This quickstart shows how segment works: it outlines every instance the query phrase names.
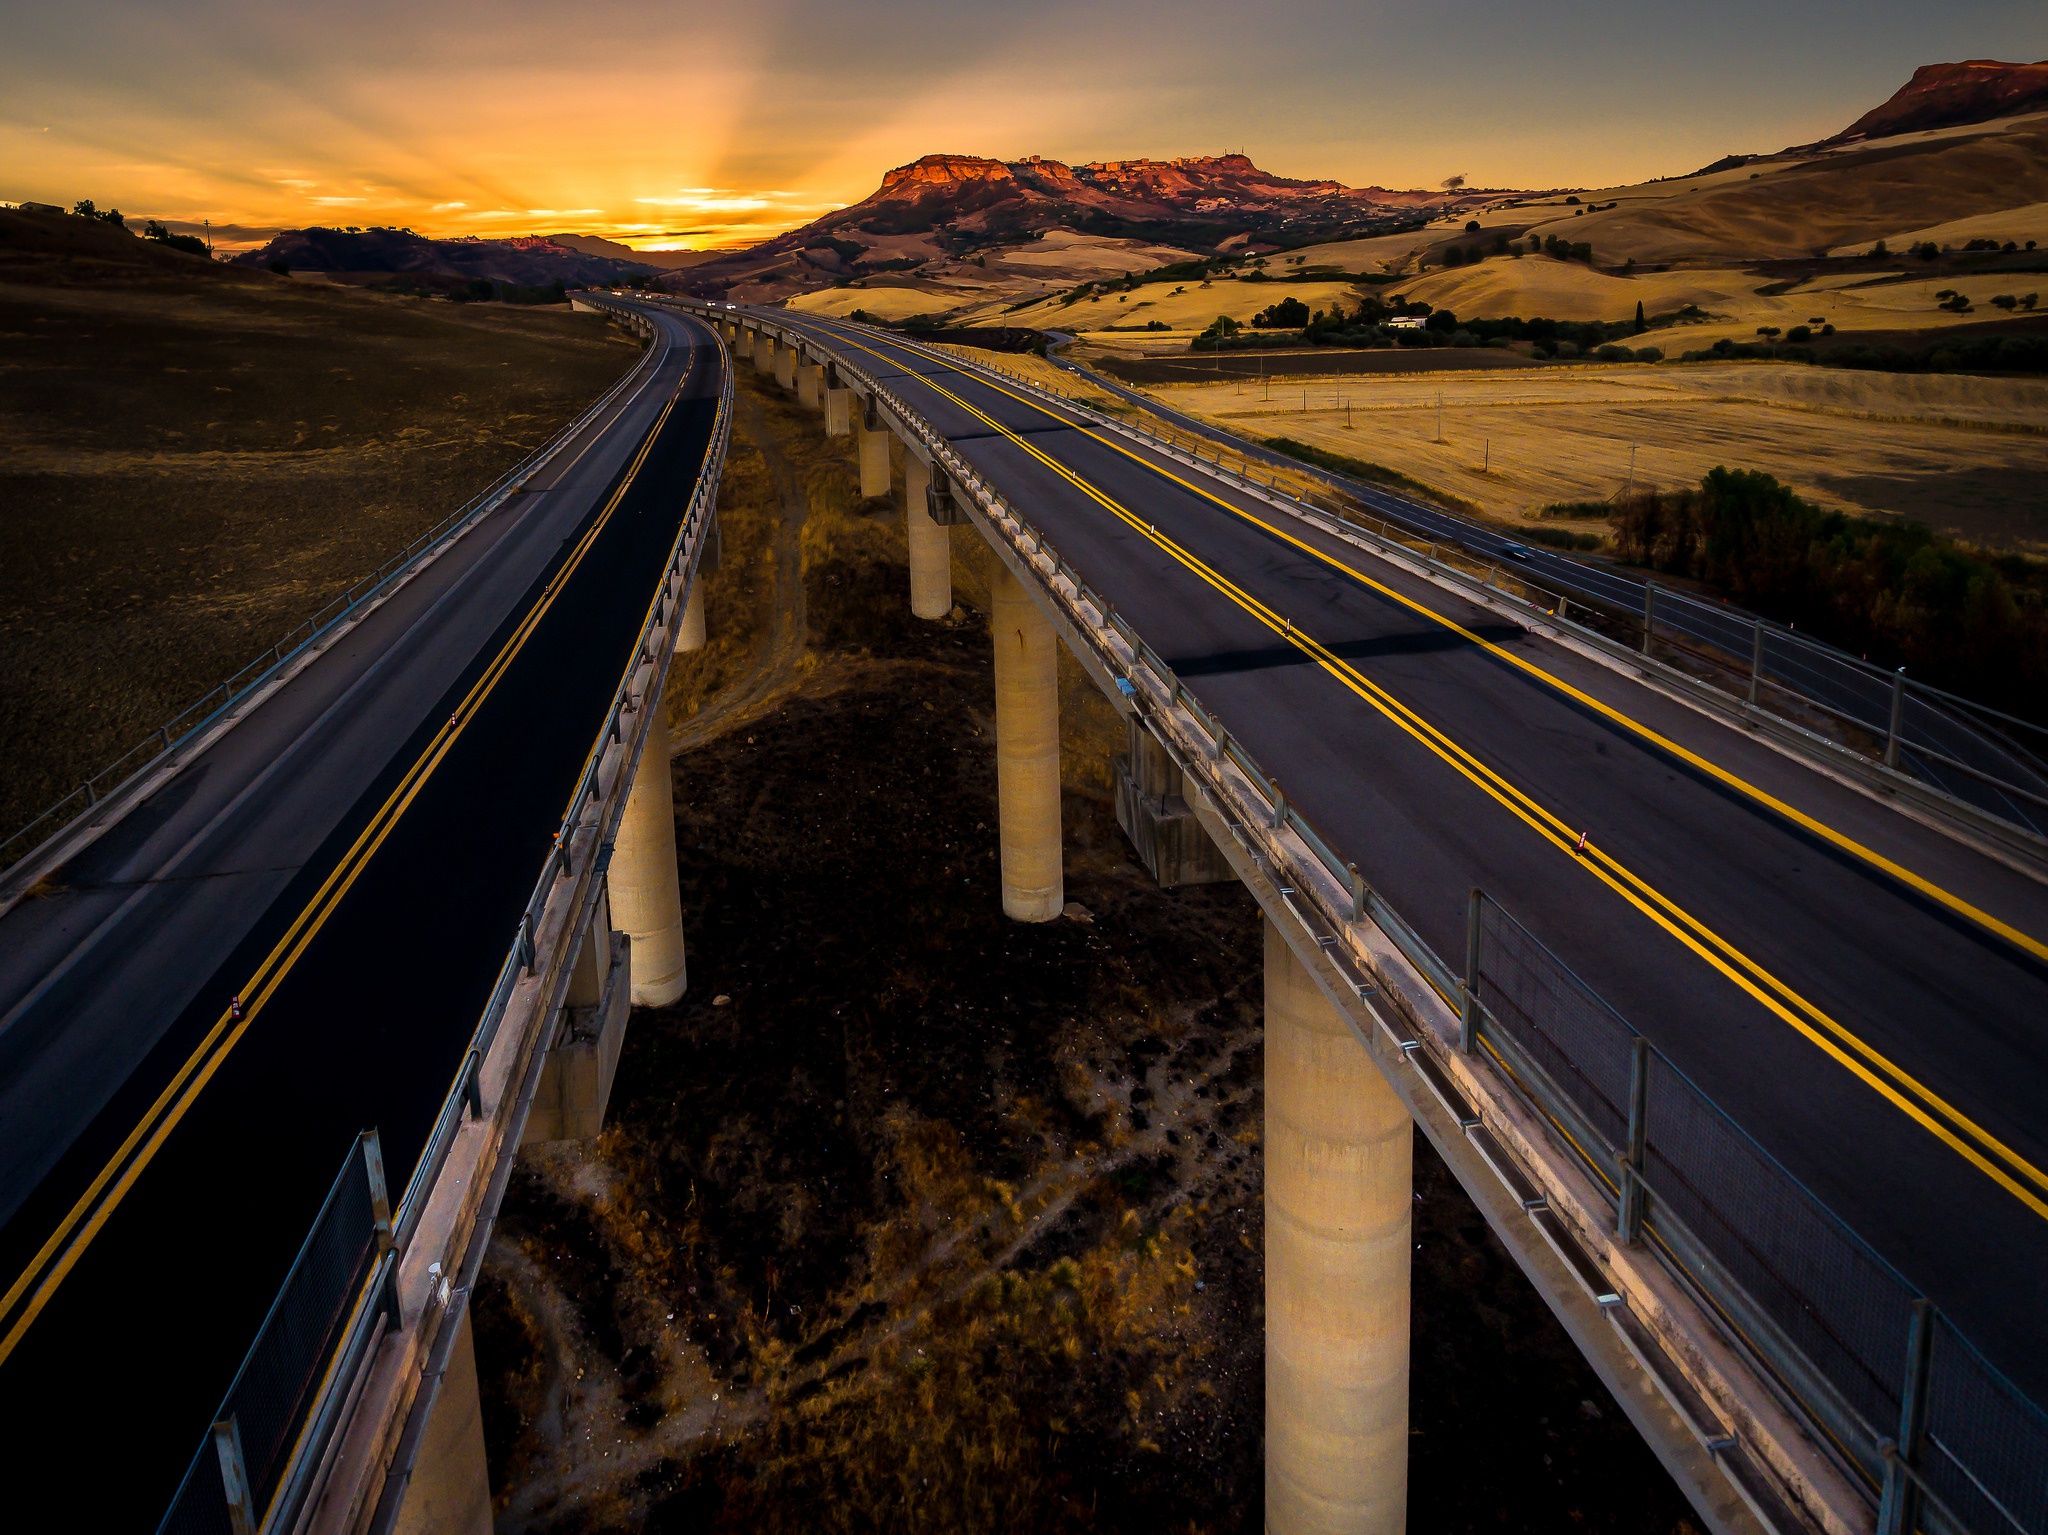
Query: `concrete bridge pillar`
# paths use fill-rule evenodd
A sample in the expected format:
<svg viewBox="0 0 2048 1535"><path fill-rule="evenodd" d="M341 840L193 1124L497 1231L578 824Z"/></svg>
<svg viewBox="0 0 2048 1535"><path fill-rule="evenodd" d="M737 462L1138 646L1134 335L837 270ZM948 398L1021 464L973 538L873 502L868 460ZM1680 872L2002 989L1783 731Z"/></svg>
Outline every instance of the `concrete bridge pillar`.
<svg viewBox="0 0 2048 1535"><path fill-rule="evenodd" d="M795 370L797 355L793 347L784 342L777 342L774 351L774 371L777 384L787 391L795 388Z"/></svg>
<svg viewBox="0 0 2048 1535"><path fill-rule="evenodd" d="M892 480L890 449L890 432L881 422L870 404L858 424L858 451L860 471L860 493L865 500L889 495Z"/></svg>
<svg viewBox="0 0 2048 1535"><path fill-rule="evenodd" d="M612 920L630 936L631 1001L636 1005L663 1006L676 1001L686 989L686 956L680 903L679 878L666 714L658 698L650 701L654 716L620 824L608 875Z"/></svg>
<svg viewBox="0 0 2048 1535"><path fill-rule="evenodd" d="M1266 1529L1275 1535L1402 1535L1406 1518L1413 1130L1406 1110L1349 1027L1269 920L1265 925Z"/></svg>
<svg viewBox="0 0 2048 1535"><path fill-rule="evenodd" d="M928 497L932 482L932 467L915 453L906 452L905 463L907 545L909 558L911 607L915 616L925 619L944 618L952 609L950 528L935 522L928 512Z"/></svg>
<svg viewBox="0 0 2048 1535"><path fill-rule="evenodd" d="M753 334L752 358L757 374L765 375L771 372L774 366L774 345L772 340L765 332L757 330Z"/></svg>
<svg viewBox="0 0 2048 1535"><path fill-rule="evenodd" d="M465 1305L457 1325L458 1331L394 1525L395 1535L492 1535L493 1521L470 1312Z"/></svg>
<svg viewBox="0 0 2048 1535"><path fill-rule="evenodd" d="M851 392L843 387L831 387L828 382L822 393L826 432L828 436L847 436L851 432L852 400Z"/></svg>
<svg viewBox="0 0 2048 1535"><path fill-rule="evenodd" d="M800 362L796 369L797 390L799 402L803 407L814 410L822 409L822 382L824 370L822 364Z"/></svg>
<svg viewBox="0 0 2048 1535"><path fill-rule="evenodd" d="M684 612L678 627L677 652L691 652L704 648L707 640L704 609L703 572L702 568L692 580Z"/></svg>
<svg viewBox="0 0 2048 1535"><path fill-rule="evenodd" d="M1051 623L1008 569L1000 566L992 584L992 628L996 701L996 737L1002 901L1005 914L1018 921L1041 922L1059 918L1064 907L1060 789L1060 753L1056 637Z"/></svg>

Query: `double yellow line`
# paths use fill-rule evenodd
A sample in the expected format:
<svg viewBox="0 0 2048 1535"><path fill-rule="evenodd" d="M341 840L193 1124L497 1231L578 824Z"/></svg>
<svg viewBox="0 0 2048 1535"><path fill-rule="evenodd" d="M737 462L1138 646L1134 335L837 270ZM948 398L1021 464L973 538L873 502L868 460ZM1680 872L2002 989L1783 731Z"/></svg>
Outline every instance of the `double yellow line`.
<svg viewBox="0 0 2048 1535"><path fill-rule="evenodd" d="M1298 650L1678 941L2038 1215L2048 1219L2047 1174L1615 858L1527 794L1325 646L1064 464L928 376L923 382L1039 461ZM1083 427L1091 437L1439 623L1794 820L2035 953L2048 953L2039 942L1826 827L1556 678L1259 518ZM1063 421L1039 402L976 377L977 381Z"/></svg>
<svg viewBox="0 0 2048 1535"><path fill-rule="evenodd" d="M244 985L0 1299L0 1320L7 1323L0 1340L0 1363L4 1363L177 1126L257 1018L500 681L597 540L640 471L680 396L678 389L647 434L620 483L538 599L445 724L441 726L287 930Z"/></svg>

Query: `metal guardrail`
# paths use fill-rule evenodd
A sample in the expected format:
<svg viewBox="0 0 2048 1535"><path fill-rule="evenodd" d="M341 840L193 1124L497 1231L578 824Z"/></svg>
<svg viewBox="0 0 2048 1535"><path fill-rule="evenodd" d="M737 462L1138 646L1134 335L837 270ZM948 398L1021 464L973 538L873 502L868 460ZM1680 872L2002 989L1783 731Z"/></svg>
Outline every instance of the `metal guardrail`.
<svg viewBox="0 0 2048 1535"><path fill-rule="evenodd" d="M1568 561L1575 583L1502 562L1492 554L1391 520L1411 502L1348 480L1345 487L1382 515L1361 518L1345 508L1296 503L1456 572L1446 555L1452 547L1488 572L1487 581L1568 623L1571 603L1631 627L1644 659L1656 663L1660 649L1705 660L1708 676L1687 672L1689 682L1719 694L1728 707L1773 717L1796 729L1803 745L1823 744L1913 781L2038 840L2048 838L2048 728L1884 669L1779 623L1645 580ZM994 363L975 364L1092 421L1260 495L1282 495L1277 472L1261 480L1250 472L1251 451L1233 468L1219 450L1207 458L1175 437L1122 421ZM1814 734L1816 713L1835 725L1836 737ZM1451 514L1414 506L1431 518L1462 522ZM1718 678L1743 679L1747 687L1740 694ZM1288 464L1294 472L1316 475L1315 465Z"/></svg>
<svg viewBox="0 0 2048 1535"><path fill-rule="evenodd" d="M1070 585L1074 608L1091 607L1160 683L1169 706L1184 710L1208 736L1210 761L1235 767L1262 797L1265 826L1292 832L1351 899L1349 912L1326 913L1333 924L1371 920L1467 1026L1456 1048L1482 1052L1607 1196L1619 1239L1648 1248L1817 1432L1822 1444L1876 1505L1879 1534L2048 1535L2048 1417L1979 1353L1934 1306L1504 909L1474 890L1464 974L1450 968L1288 800L1282 790L1126 621L1089 587L1030 522L914 410L859 365L840 357L839 368L864 383L982 505L1015 527L1018 553L1051 562L1053 592Z"/></svg>
<svg viewBox="0 0 2048 1535"><path fill-rule="evenodd" d="M395 1213L389 1205L376 1133L363 1133L360 1156L352 1152L161 1525L157 1535L250 1535L292 1529L344 1419L352 1388L387 1331L400 1325L395 1287L398 1269L424 1215L435 1184L464 1122L483 1116L479 1079L517 983L539 965L535 938L568 870L571 847L594 814L604 817L600 781L607 763L617 767L621 724L636 669L647 659L650 638L680 614L715 505L732 412L732 369L727 366L702 468L661 579L664 593L682 576L681 589L652 603L630 662L573 791L545 864L521 913L501 970ZM361 1260L363 1192L369 1193L369 1267ZM354 1268L342 1260L356 1252Z"/></svg>
<svg viewBox="0 0 2048 1535"><path fill-rule="evenodd" d="M0 860L7 860L10 849L23 849L12 861L0 862L0 888L5 886L18 870L72 830L101 804L167 763L219 721L384 596L428 554L451 542L499 505L520 484L530 478L617 399L650 363L645 353L593 405L468 502L297 625L270 648L192 704L143 736L138 742L23 825L0 837ZM23 840L41 829L40 840L23 848Z"/></svg>

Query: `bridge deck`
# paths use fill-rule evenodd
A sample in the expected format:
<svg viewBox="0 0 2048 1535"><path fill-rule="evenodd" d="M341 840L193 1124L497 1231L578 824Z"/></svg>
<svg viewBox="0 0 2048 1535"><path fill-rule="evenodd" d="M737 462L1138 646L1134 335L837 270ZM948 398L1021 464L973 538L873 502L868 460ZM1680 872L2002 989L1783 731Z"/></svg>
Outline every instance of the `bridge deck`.
<svg viewBox="0 0 2048 1535"><path fill-rule="evenodd" d="M855 327L777 313L857 359L954 442L1169 663L1322 832L1454 966L1463 956L1467 890L1478 884L1556 951L2037 1398L2048 1393L2048 1327L2018 1276L2048 1271L2047 1143L2048 895L2039 884L1720 723L1453 595L1042 402ZM1545 811L1619 861L1643 883L1632 901L1540 827ZM1819 832L1595 709L1594 699L1819 823ZM1355 674L1319 665L1256 614L1261 604L1328 649ZM1923 878L1925 890L1840 845L1841 836ZM1688 918L1723 941L1682 942Z"/></svg>
<svg viewBox="0 0 2048 1535"><path fill-rule="evenodd" d="M360 1129L380 1128L394 1186L403 1187L498 973L522 907L634 644L704 456L720 381L717 349L696 322L663 314L651 381L621 399L512 499L62 871L50 897L22 902L0 923L0 1286L31 1278L0 1312L0 1436L0 1458L18 1482L91 1489L97 1522L108 1528L153 1527L274 1296L341 1157ZM238 994L248 1028L181 1116L161 1100ZM131 1184L93 1182L126 1149L124 1167L149 1154ZM160 1147L123 1145L139 1125L167 1127ZM316 896L343 869L354 877L324 905ZM123 1474L104 1474L108 1445L118 1444ZM274 954L274 989L250 983Z"/></svg>

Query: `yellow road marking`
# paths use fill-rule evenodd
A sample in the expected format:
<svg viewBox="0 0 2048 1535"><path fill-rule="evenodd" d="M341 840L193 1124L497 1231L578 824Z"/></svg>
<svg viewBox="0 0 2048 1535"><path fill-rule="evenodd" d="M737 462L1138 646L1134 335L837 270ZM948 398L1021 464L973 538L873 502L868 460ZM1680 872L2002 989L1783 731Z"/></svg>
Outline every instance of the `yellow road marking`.
<svg viewBox="0 0 2048 1535"><path fill-rule="evenodd" d="M1487 640L1424 603L1382 583L1356 567L1145 457L1083 423L1062 421L1102 445L1255 526L1437 624L1729 787L1995 934L2040 960L2048 961L2048 943L2025 932L1674 741L1618 709L1572 685L1540 665ZM1058 420L1062 419L1044 403L978 376L947 360L940 364Z"/></svg>
<svg viewBox="0 0 2048 1535"><path fill-rule="evenodd" d="M1936 1117L1936 1112L2047 1192L2048 1175L1984 1129L1603 850L1589 845L1578 854L1576 833L1560 819L1327 648L1081 476L959 396L928 378L922 381L1048 467L1285 640L1428 749L1786 1023L2035 1212L2048 1219L2048 1203ZM854 341L877 358L883 354Z"/></svg>
<svg viewBox="0 0 2048 1535"><path fill-rule="evenodd" d="M536 603L446 724L439 730L237 996L244 1002L239 1020L230 1008L223 1013L0 1299L0 1318L6 1315L33 1284L31 1300L0 1341L0 1363L4 1363L120 1203L328 919L525 644L632 485L679 396L672 396L642 443L622 481ZM61 1246L62 1255L46 1275L41 1272Z"/></svg>

